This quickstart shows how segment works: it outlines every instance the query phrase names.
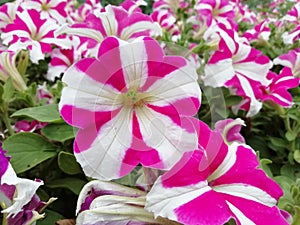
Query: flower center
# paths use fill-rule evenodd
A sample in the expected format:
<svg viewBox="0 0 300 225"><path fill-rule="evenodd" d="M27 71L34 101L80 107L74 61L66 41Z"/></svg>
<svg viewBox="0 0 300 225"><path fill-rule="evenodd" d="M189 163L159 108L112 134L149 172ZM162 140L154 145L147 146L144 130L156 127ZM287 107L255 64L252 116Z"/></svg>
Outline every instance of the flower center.
<svg viewBox="0 0 300 225"><path fill-rule="evenodd" d="M132 107L140 107L144 105L145 105L147 96L143 93L138 92L134 90L129 90L127 93L123 94L123 99L124 105Z"/></svg>
<svg viewBox="0 0 300 225"><path fill-rule="evenodd" d="M44 5L43 3L41 7L42 11L47 11L51 8L50 7L49 5L44 3Z"/></svg>

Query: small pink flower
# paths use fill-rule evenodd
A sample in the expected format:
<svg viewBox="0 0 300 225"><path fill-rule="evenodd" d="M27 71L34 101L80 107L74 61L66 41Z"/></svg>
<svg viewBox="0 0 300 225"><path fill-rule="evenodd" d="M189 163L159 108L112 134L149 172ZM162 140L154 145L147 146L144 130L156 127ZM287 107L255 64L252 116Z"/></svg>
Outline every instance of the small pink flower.
<svg viewBox="0 0 300 225"><path fill-rule="evenodd" d="M106 180L120 177L128 173L139 163L147 167L166 169L170 167L181 157L182 153L196 144L195 133L191 127L187 127L182 116L194 116L199 108L201 92L197 80L196 68L191 67L184 58L177 56L165 56L159 44L149 37L139 38L129 43L114 37L109 37L103 41L99 50L98 59L88 58L80 60L67 70L62 79L67 85L63 90L59 107L61 115L67 123L80 128L75 139L74 146L75 155L87 176Z"/></svg>
<svg viewBox="0 0 300 225"><path fill-rule="evenodd" d="M173 37L171 38L178 37L180 34L179 28L176 24L176 18L166 9L162 9L158 10L155 10L151 15L151 19L152 17L153 21L158 22L161 27Z"/></svg>
<svg viewBox="0 0 300 225"><path fill-rule="evenodd" d="M272 72L269 73L269 77L270 77L272 81L270 85L267 87L261 87L262 90L263 88L263 95L261 98L263 101L270 100L284 107L291 107L293 102L293 100L292 96L288 91L288 89L294 88L298 86L299 86L299 84L300 78L296 78L294 77L290 68L285 67L278 76L277 74L276 74Z"/></svg>
<svg viewBox="0 0 300 225"><path fill-rule="evenodd" d="M135 12L143 13L142 12L142 11L140 7L141 6L147 6L147 2L146 2L143 0L126 0L119 5L126 10L129 14L131 14Z"/></svg>
<svg viewBox="0 0 300 225"><path fill-rule="evenodd" d="M30 122L26 120L20 120L22 121L17 121L14 126L16 132L33 132L42 128L46 126L47 124L47 123L36 121L38 120L34 120Z"/></svg>
<svg viewBox="0 0 300 225"><path fill-rule="evenodd" d="M252 116L260 110L262 104L257 101L256 96L258 95L256 85L258 84L267 86L271 82L267 77L269 70L272 66L272 63L268 57L264 55L258 50L252 47L246 42L238 36L236 32L224 28L219 30L218 33L220 37L219 48L218 50L214 52L205 67L205 74L202 78L205 85L216 87L226 87L231 89L236 94L246 97L247 101L249 101L251 107L248 107L249 110L247 116Z"/></svg>
<svg viewBox="0 0 300 225"><path fill-rule="evenodd" d="M292 72L295 77L299 77L300 79L300 49L296 49L294 50L290 50L288 53L284 54L281 55L273 60L273 63L276 65L281 65L289 68L292 69Z"/></svg>
<svg viewBox="0 0 300 225"><path fill-rule="evenodd" d="M235 24L234 20L235 16L232 5L230 4L229 4L228 0L200 0L196 3L195 8L197 11L199 16L204 18L208 27L212 26L212 25L220 23L225 25L228 28L234 28Z"/></svg>
<svg viewBox="0 0 300 225"><path fill-rule="evenodd" d="M21 7L26 10L30 9L34 9L38 11L39 12L41 16L40 18L42 19L46 19L51 18L55 20L60 24L62 24L66 22L67 14L65 8L66 8L67 0L25 0L21 3Z"/></svg>
<svg viewBox="0 0 300 225"><path fill-rule="evenodd" d="M63 26L57 33L58 34L66 33L72 35L76 35L80 37L83 42L88 42L89 48L98 48L99 44L108 36L114 36L118 37L123 40L132 40L137 37L142 36L149 36L151 31L157 33L161 32L159 25L153 22L151 18L147 15L141 13L135 12L131 14L121 7L114 6L108 5L103 12L95 11L89 14L82 23L74 23L71 27L67 26Z"/></svg>
<svg viewBox="0 0 300 225"><path fill-rule="evenodd" d="M16 18L13 23L10 24L5 27L4 31L1 35L4 44L9 45L8 49L14 51L22 49L26 49L30 50L30 58L33 63L38 63L38 59L39 60L44 58L45 53L52 51L52 46L57 46L63 48L69 48L70 46L69 42L64 38L60 37L54 38L54 31L60 26L52 19L41 19L39 11L33 10L25 10L21 12L17 12Z"/></svg>
<svg viewBox="0 0 300 225"><path fill-rule="evenodd" d="M291 10L287 12L287 13L282 19L283 21L287 21L291 23L293 23L297 25L299 25L300 23L300 2L299 2L295 4Z"/></svg>
<svg viewBox="0 0 300 225"><path fill-rule="evenodd" d="M269 21L265 20L263 21L257 25L252 29L247 31L243 34L243 37L248 38L246 39L250 42L255 41L261 41L259 40L268 41L269 39L269 37L271 33L270 29L268 26L268 22Z"/></svg>
<svg viewBox="0 0 300 225"><path fill-rule="evenodd" d="M154 184L151 190L147 196L145 208L154 213L155 216L165 217L186 225L204 224L223 225L232 218L240 225L252 224L261 225L288 225L288 223L281 214L280 210L276 206L276 202L283 194L283 192L278 184L265 175L264 170L258 169L259 163L254 151L248 146L244 144L233 143L229 146L224 143L220 133L211 130L202 122L198 120L199 142L198 149L190 152L186 152L181 159L173 168L160 177Z"/></svg>

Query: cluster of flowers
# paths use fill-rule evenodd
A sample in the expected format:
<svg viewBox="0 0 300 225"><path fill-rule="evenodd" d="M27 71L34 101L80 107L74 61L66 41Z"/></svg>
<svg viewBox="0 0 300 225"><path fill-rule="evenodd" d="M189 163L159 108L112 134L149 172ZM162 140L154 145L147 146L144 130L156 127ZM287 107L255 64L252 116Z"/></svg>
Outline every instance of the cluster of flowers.
<svg viewBox="0 0 300 225"><path fill-rule="evenodd" d="M79 7L71 0L19 0L0 6L1 51L0 60L0 80L6 82L10 77L17 91L26 90L27 86L15 64L20 50L28 50L30 63L37 63L46 56L51 58L46 78L51 82L63 75L62 80L65 84L59 105L60 114L67 123L79 129L74 140L74 154L86 175L97 180L84 187L78 199L77 212L77 224L185 224L189 225L202 224L222 225L232 219L238 224L251 224L262 225L273 224L282 225L289 224L289 215L275 205L283 194L282 189L259 168L259 162L253 149L247 145L239 132L243 123L242 119L219 121L213 131L203 122L195 118L201 103L201 93L199 82L207 86L228 88L232 94L241 96L243 101L232 107L233 111L246 110L248 117L257 114L265 101L285 107L292 107L293 101L288 89L299 86L300 49L295 49L272 60L260 51L251 46L252 42L267 43L270 33L269 24L276 23L279 29L284 29L286 22L295 24L295 29L285 34L282 39L287 45L298 40L300 33L300 3L296 3L293 9L279 21L271 18L262 20L239 1L219 0L177 1L158 0L154 2L152 15L143 14L140 8L146 2L126 0L119 6L102 6L98 0L87 0ZM17 178L2 148L0 154L0 201L8 220L8 224L30 224L41 217L39 213L46 203L40 201L35 192L43 182ZM190 50L189 61L182 56L166 55L161 43L152 38L161 38L166 32L174 42L182 39L186 23L193 27L189 35L195 42L186 47ZM154 176L154 185L142 191L121 186L107 181L125 176L140 164L147 170L145 179L149 185ZM193 52L202 39L209 48L209 57L208 61ZM253 29L240 34L237 27L240 21L253 25ZM188 17L184 24L177 12L183 9ZM284 67L278 74L270 70L274 64ZM204 74L197 75L197 70L204 65ZM157 170L164 174L158 177L152 174ZM23 221L15 222L20 217Z"/></svg>

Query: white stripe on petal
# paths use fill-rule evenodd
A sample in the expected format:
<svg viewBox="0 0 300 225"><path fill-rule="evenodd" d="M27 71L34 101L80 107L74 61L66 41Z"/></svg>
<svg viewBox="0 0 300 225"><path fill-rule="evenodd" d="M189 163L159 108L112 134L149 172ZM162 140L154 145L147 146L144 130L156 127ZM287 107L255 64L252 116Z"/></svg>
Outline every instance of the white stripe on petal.
<svg viewBox="0 0 300 225"><path fill-rule="evenodd" d="M195 185L185 186L184 187L164 188L161 183L161 176L155 183L152 188L150 192L146 195L146 203L145 208L151 212L153 212L156 217L161 216L173 220L177 221L177 217L173 210L189 202L207 192L213 189L207 185L207 182L201 182Z"/></svg>
<svg viewBox="0 0 300 225"><path fill-rule="evenodd" d="M150 103L156 106L164 106L169 105L178 100L191 97L199 98L199 102L201 99L201 91L197 81L198 76L195 69L189 63L183 67L177 69L166 76L158 80L145 91L156 100Z"/></svg>
<svg viewBox="0 0 300 225"><path fill-rule="evenodd" d="M226 202L228 205L230 209L237 218L240 223L244 225L257 225L254 223L241 212L240 210L230 203L231 202L226 201Z"/></svg>
<svg viewBox="0 0 300 225"><path fill-rule="evenodd" d="M83 72L79 71L74 65L64 74L62 81L69 85L63 89L62 94L64 96L61 100L59 104L60 109L64 105L74 105L74 106L92 111L110 111L114 110L118 108L122 105L122 101L119 97L119 92L111 86L100 83L94 80L88 76Z"/></svg>
<svg viewBox="0 0 300 225"><path fill-rule="evenodd" d="M216 63L212 64L207 64L205 67L205 76L201 78L203 79L205 85L207 86L216 87L222 87L229 80L235 75L235 71L234 71L232 63L232 59L231 58L229 59L221 60Z"/></svg>
<svg viewBox="0 0 300 225"><path fill-rule="evenodd" d="M258 188L254 186L252 186L248 184L224 184L226 185L222 185L214 186L213 188L216 192L223 193L234 196L253 201L271 207L275 205L276 205L277 200L261 189Z"/></svg>
<svg viewBox="0 0 300 225"><path fill-rule="evenodd" d="M132 110L128 108L124 107L118 114L109 121L102 126L97 137L92 144L90 148L79 153L75 153L77 160L81 165L86 175L90 177L102 180L108 180L115 179L120 177L120 170L122 163L124 157L127 149L131 146L132 138Z"/></svg>
<svg viewBox="0 0 300 225"><path fill-rule="evenodd" d="M17 12L17 14L24 23L25 23L32 35L32 37L33 35L34 37L37 32L37 28L32 20L31 16L27 13L29 12L25 10L22 12Z"/></svg>
<svg viewBox="0 0 300 225"><path fill-rule="evenodd" d="M135 33L144 31L149 30L150 30L156 35L161 35L162 33L161 27L160 27L158 23L156 23L148 21L142 21L133 24L123 29L120 35L120 38L124 40L128 40L132 34L133 35Z"/></svg>
<svg viewBox="0 0 300 225"><path fill-rule="evenodd" d="M246 78L240 75L237 75L243 90L248 97L250 98L250 107L248 112L246 116L249 117L250 117L258 113L262 106L262 103L257 100L254 94L253 90L251 86Z"/></svg>
<svg viewBox="0 0 300 225"><path fill-rule="evenodd" d="M208 182L212 181L217 179L223 175L232 168L233 165L235 164L237 156L236 154L237 150L240 145L239 143L235 142L233 142L230 146L227 154L223 161L218 167L217 169L213 171L213 173L207 178Z"/></svg>
<svg viewBox="0 0 300 225"><path fill-rule="evenodd" d="M185 130L173 122L169 117L154 111L145 106L140 108L136 108L136 113L138 120L142 136L145 143L150 147L157 150L161 159L164 163L165 169L168 169L174 165L180 158L184 152L189 151L196 149L197 145L197 135L194 133L190 133Z"/></svg>
<svg viewBox="0 0 300 225"><path fill-rule="evenodd" d="M119 40L119 42L121 45L119 48L122 67L127 88L137 90L141 87L142 87L145 82L147 78L148 69L147 68L147 59L148 61L147 53L144 42L137 39L138 40L130 44L127 43L127 42Z"/></svg>

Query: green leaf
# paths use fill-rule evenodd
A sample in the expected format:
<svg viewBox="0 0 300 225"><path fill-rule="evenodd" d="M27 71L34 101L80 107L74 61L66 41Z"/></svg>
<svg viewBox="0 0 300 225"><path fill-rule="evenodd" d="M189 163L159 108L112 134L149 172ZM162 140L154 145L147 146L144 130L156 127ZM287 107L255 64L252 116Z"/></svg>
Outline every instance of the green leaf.
<svg viewBox="0 0 300 225"><path fill-rule="evenodd" d="M294 153L294 160L300 164L300 150L296 150Z"/></svg>
<svg viewBox="0 0 300 225"><path fill-rule="evenodd" d="M41 130L42 134L49 139L52 140L60 142L65 142L63 141L69 140L74 138L77 130L74 128L65 123L61 123L63 124L50 124L45 127Z"/></svg>
<svg viewBox="0 0 300 225"><path fill-rule="evenodd" d="M12 165L16 172L16 173L20 173L28 170L46 160L56 156L57 155L56 150L56 146L55 146L44 139L38 134L23 132L24 133L19 133L12 136L7 139L3 142L3 149L7 150L7 155L12 157L10 161Z"/></svg>
<svg viewBox="0 0 300 225"><path fill-rule="evenodd" d="M75 156L72 154L67 152L61 151L58 156L58 164L60 169L65 173L70 175L74 175L82 172L80 165L77 162Z"/></svg>
<svg viewBox="0 0 300 225"><path fill-rule="evenodd" d="M62 120L59 113L57 104L50 104L48 105L41 106L35 107L33 107L22 109L12 114L12 117L21 116L23 116L31 118L41 122L57 122Z"/></svg>
<svg viewBox="0 0 300 225"><path fill-rule="evenodd" d="M50 188L64 188L68 189L74 193L74 194L79 195L79 194L83 187L86 183L87 182L80 179L71 177L66 177L68 178L53 180L53 181L48 183L46 186Z"/></svg>
<svg viewBox="0 0 300 225"><path fill-rule="evenodd" d="M15 90L14 85L13 87L13 82L11 77L9 77L6 81L4 85L3 86L3 93L2 97L5 102L10 102L14 94Z"/></svg>
<svg viewBox="0 0 300 225"><path fill-rule="evenodd" d="M292 131L287 131L285 134L285 136L288 141L292 141L296 139L297 135L297 133Z"/></svg>
<svg viewBox="0 0 300 225"><path fill-rule="evenodd" d="M229 96L225 98L225 102L227 106L232 106L237 104L241 102L242 98L241 96L236 96L232 95L230 96Z"/></svg>
<svg viewBox="0 0 300 225"><path fill-rule="evenodd" d="M50 210L45 209L47 210L43 211L44 213L45 211L45 215L46 215L44 219L37 221L37 225L54 225L58 220L65 219L63 218L65 217L60 214L54 211Z"/></svg>

